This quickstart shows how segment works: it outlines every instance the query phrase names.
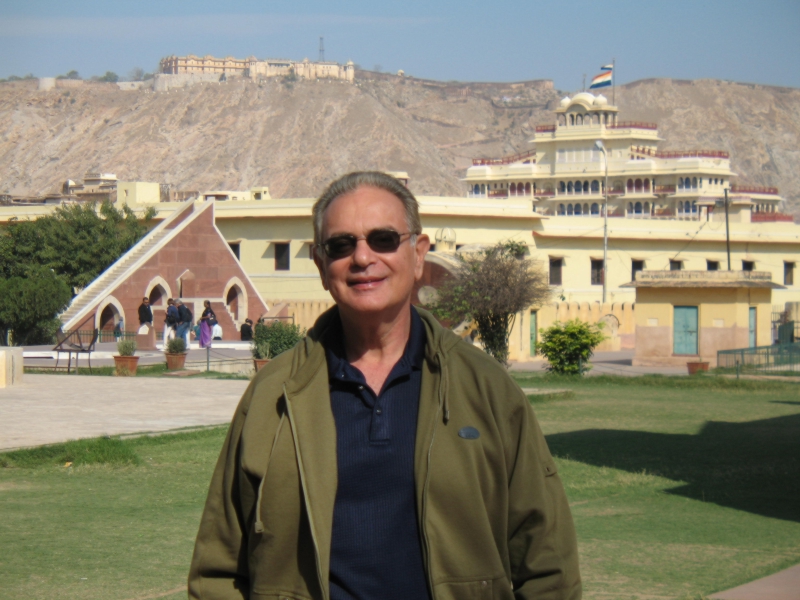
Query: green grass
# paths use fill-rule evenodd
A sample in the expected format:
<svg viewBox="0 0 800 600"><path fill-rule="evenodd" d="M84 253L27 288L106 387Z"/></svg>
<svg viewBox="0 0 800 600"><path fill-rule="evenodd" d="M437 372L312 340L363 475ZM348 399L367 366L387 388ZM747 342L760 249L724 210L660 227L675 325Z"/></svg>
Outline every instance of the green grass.
<svg viewBox="0 0 800 600"><path fill-rule="evenodd" d="M152 365L138 365L136 377L159 377L165 375L167 371L166 363L159 363ZM225 379L246 380L250 379L250 375L237 373L232 373L212 371L203 371L191 377L198 377L216 379ZM79 375L107 376L116 376L116 371L114 366L98 366L91 369L87 367L81 367L77 370ZM24 368L24 373L39 374L64 374L64 371L56 371L52 369L37 369L32 367Z"/></svg>
<svg viewBox="0 0 800 600"><path fill-rule="evenodd" d="M535 409L556 459L570 501L578 532L586 599L698 598L800 563L800 388L792 383L746 381L710 376L673 378L652 376L639 378L589 377L583 379L516 376L524 387L570 391L535 398ZM97 439L0 454L0 564L0 598L106 599L185 598L185 579L210 475L225 434L225 428L210 429L154 437Z"/></svg>
<svg viewBox="0 0 800 600"><path fill-rule="evenodd" d="M523 387L571 389L575 398L534 404L535 410L557 461L577 526L587 598L698 598L772 573L800 561L800 387L791 383L751 381L710 376L688 377L529 377L515 376Z"/></svg>

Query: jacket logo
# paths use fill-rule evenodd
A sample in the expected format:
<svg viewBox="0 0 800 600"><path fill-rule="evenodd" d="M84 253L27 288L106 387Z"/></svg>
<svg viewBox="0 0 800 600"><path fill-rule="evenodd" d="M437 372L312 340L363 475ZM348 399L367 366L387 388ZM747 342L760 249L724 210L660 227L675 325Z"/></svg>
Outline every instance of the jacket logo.
<svg viewBox="0 0 800 600"><path fill-rule="evenodd" d="M480 432L476 428L469 426L461 428L458 432L458 436L462 438L471 440L474 439L478 439L480 436Z"/></svg>

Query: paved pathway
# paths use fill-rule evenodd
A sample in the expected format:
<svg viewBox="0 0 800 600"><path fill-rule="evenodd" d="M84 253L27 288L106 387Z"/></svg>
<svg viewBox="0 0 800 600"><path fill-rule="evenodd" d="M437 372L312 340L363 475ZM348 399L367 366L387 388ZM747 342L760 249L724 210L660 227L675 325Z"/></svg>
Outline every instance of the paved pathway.
<svg viewBox="0 0 800 600"><path fill-rule="evenodd" d="M737 587L732 589L711 595L710 598L717 600L800 600L800 564L772 575Z"/></svg>
<svg viewBox="0 0 800 600"><path fill-rule="evenodd" d="M168 378L144 377L126 378L53 374L41 375L26 374L21 385L0 389L0 450L61 442L73 439L130 433L164 431L180 428L228 423L240 398L249 383L245 380L218 380L195 378Z"/></svg>

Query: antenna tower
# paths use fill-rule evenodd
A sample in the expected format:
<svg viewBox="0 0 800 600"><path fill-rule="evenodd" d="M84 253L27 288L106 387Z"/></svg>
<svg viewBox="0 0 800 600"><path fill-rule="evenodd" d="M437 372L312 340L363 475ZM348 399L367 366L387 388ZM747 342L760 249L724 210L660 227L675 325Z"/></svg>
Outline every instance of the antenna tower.
<svg viewBox="0 0 800 600"><path fill-rule="evenodd" d="M319 62L323 62L325 61L324 54L324 37L320 35L319 52Z"/></svg>

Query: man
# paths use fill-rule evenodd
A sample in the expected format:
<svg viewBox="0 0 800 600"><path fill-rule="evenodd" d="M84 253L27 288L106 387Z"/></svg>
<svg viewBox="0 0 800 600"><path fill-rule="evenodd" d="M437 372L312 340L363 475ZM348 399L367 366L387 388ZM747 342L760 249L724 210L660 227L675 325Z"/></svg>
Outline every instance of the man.
<svg viewBox="0 0 800 600"><path fill-rule="evenodd" d="M301 344L270 362L252 381L237 410L215 472L199 530L189 580L190 598L437 599L581 598L575 534L567 502L551 456L526 397L497 362L439 325L428 313L410 306L414 285L421 277L429 240L422 232L415 198L399 181L381 173L350 173L331 184L314 206L315 259L323 284L337 304L320 317Z"/></svg>
<svg viewBox="0 0 800 600"><path fill-rule="evenodd" d="M163 343L165 347L169 338L170 333L175 331L176 327L179 322L179 313L175 301L170 297L167 302L168 306L166 314L164 331L163 334Z"/></svg>
<svg viewBox="0 0 800 600"><path fill-rule="evenodd" d="M190 309L179 299L175 301L178 311L178 324L176 330L176 337L183 337L185 340L187 351L190 345L189 331L193 324L193 315Z"/></svg>
<svg viewBox="0 0 800 600"><path fill-rule="evenodd" d="M251 319L247 318L240 328L240 333L241 341L252 341L253 337L253 323Z"/></svg>
<svg viewBox="0 0 800 600"><path fill-rule="evenodd" d="M145 325L149 325L151 328L153 324L153 316L148 297L144 297L141 304L138 308L138 314L140 325L140 330Z"/></svg>

